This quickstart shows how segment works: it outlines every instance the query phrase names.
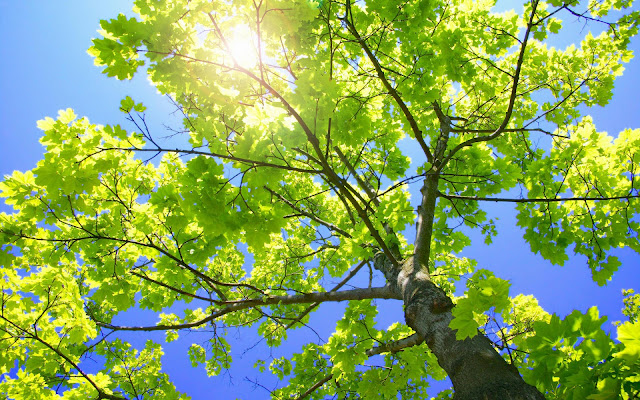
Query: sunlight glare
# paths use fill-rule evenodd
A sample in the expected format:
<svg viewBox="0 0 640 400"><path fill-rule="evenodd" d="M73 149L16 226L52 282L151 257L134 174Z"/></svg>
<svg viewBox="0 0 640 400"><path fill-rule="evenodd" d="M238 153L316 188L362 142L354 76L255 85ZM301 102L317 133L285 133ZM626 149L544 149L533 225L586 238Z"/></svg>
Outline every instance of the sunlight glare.
<svg viewBox="0 0 640 400"><path fill-rule="evenodd" d="M256 66L258 63L258 55L256 49L256 44L257 38L246 25L239 25L234 28L228 40L228 44L231 55L237 64L245 68L250 68Z"/></svg>

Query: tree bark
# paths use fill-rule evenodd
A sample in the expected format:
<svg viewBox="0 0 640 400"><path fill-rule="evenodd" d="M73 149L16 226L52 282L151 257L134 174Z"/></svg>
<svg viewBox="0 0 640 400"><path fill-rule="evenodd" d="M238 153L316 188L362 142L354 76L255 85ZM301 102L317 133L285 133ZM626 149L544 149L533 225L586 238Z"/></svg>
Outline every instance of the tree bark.
<svg viewBox="0 0 640 400"><path fill-rule="evenodd" d="M376 266L384 271L391 288L404 299L405 315L406 323L424 338L430 349L437 358L439 364L452 380L455 400L510 400L541 400L545 397L534 387L525 383L515 366L509 365L494 348L488 338L481 334L460 341L456 339L455 331L448 326L453 317L451 311L454 305L449 297L431 281L429 274L425 272L413 273L414 267L413 259L409 258L403 263L402 268L397 274L393 273L393 268L385 269L392 266L381 260L377 260Z"/></svg>
<svg viewBox="0 0 640 400"><path fill-rule="evenodd" d="M455 400L539 400L545 398L536 388L524 382L516 367L506 362L494 348L487 337L479 333L475 337L457 341L455 331L448 326L453 317L451 311L454 306L452 301L441 288L437 287L431 280L428 267L430 256L436 202L437 204L439 176L449 137L451 122L448 116L443 113L438 104L434 103L434 109L440 121L440 136L437 141L433 167L426 175L422 190L422 201L418 209L417 230L413 256L405 260L400 267L396 267L381 253L375 258L375 267L383 272L392 291L403 299L406 323L422 337L437 358L439 364L447 373L453 384Z"/></svg>

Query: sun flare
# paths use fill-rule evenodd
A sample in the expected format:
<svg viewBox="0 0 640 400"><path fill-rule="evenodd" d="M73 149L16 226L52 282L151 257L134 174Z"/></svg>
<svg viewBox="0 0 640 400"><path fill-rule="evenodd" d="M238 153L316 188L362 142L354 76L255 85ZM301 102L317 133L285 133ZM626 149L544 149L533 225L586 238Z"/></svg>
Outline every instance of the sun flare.
<svg viewBox="0 0 640 400"><path fill-rule="evenodd" d="M245 25L238 25L232 31L227 42L230 54L236 63L243 67L248 68L255 67L258 63L259 59L257 51L257 39L254 33Z"/></svg>

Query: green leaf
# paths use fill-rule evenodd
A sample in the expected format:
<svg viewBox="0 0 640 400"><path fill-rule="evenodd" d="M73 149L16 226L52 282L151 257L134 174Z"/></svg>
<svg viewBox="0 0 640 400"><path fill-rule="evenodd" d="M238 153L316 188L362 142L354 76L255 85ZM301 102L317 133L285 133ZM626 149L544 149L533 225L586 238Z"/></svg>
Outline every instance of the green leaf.
<svg viewBox="0 0 640 400"><path fill-rule="evenodd" d="M133 100L130 96L126 96L122 101L121 99L121 105L120 109L125 113L129 113L134 106L135 104Z"/></svg>
<svg viewBox="0 0 640 400"><path fill-rule="evenodd" d="M562 28L562 24L560 20L553 18L548 22L548 26L547 27L549 31L555 34L557 34L560 30Z"/></svg>
<svg viewBox="0 0 640 400"><path fill-rule="evenodd" d="M449 325L450 328L456 330L456 339L461 340L473 337L478 333L479 324L475 321L474 315L469 306L459 308L461 305L457 305L453 312L454 318Z"/></svg>
<svg viewBox="0 0 640 400"><path fill-rule="evenodd" d="M511 303L509 296L510 283L494 276L493 273L487 270L481 269L476 272L473 277L468 280L467 285L469 289L465 292L466 297L459 299L455 307L452 311L454 318L450 323L450 327L457 330L456 335L458 340L475 336L477 329L487 320L482 314L492 308L498 312L507 308Z"/></svg>
<svg viewBox="0 0 640 400"><path fill-rule="evenodd" d="M598 393L594 394L588 396L587 399L592 400L612 400L620 398L620 383L618 380L610 378L606 378L597 384Z"/></svg>
<svg viewBox="0 0 640 400"><path fill-rule="evenodd" d="M189 357L191 361L192 367L197 367L198 365L206 362L206 350L201 346L197 344L191 344L188 351Z"/></svg>
<svg viewBox="0 0 640 400"><path fill-rule="evenodd" d="M636 322L635 323L627 322L617 327L617 338L622 344L624 348L613 355L616 357L624 359L627 363L632 364L636 362L640 357L640 323Z"/></svg>

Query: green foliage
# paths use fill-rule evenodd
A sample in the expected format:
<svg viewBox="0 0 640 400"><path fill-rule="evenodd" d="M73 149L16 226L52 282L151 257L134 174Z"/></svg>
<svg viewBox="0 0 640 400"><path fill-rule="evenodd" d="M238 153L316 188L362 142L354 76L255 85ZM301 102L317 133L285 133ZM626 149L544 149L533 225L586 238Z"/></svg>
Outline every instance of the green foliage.
<svg viewBox="0 0 640 400"><path fill-rule="evenodd" d="M450 323L450 327L456 330L456 337L459 341L469 337L474 337L477 333L478 328L486 322L486 318L483 314L491 309L497 312L501 312L510 305L509 292L510 282L495 277L493 273L487 270L481 269L476 272L467 282L467 290L464 297L458 300L453 312L454 319Z"/></svg>
<svg viewBox="0 0 640 400"><path fill-rule="evenodd" d="M592 307L585 314L575 311L562 320L554 314L550 320L533 323L535 334L523 340L520 346L528 349L529 353L521 367L521 371L526 380L534 384L551 399L631 399L640 387L639 363L640 347L638 324L628 322L617 327L618 343L614 342L601 327L607 317L599 318L597 308Z"/></svg>
<svg viewBox="0 0 640 400"><path fill-rule="evenodd" d="M630 232L638 231L638 221L630 220L624 215L639 213L638 204L621 199L611 201L580 201L518 204L518 224L526 229L525 237L530 243L532 251L537 252L553 263L562 265L568 258L567 251L572 246L574 253L586 256L595 282L604 286L621 264L616 257L608 254L609 249L628 246L640 252L640 242L631 239ZM625 130L614 140L605 133L596 131L591 118L586 117L579 124L557 131L570 136L554 141L550 154L530 164L525 178L526 186L531 197L553 198L560 197L581 197L595 199L605 193L619 193L632 190L637 181L637 177L629 174L629 168L638 162L636 149L640 144L640 130ZM551 215L547 222L539 220L540 215Z"/></svg>
<svg viewBox="0 0 640 400"><path fill-rule="evenodd" d="M481 205L492 198L517 203L518 222L533 252L558 265L568 261L570 251L586 258L594 281L604 286L621 265L611 250L627 247L639 253L640 130L625 130L615 137L597 130L584 108L609 103L616 78L633 55L627 45L637 30L640 13L627 10L631 2L615 0L576 5L556 1L527 3L523 10L494 13L492 1L369 1L363 4L300 0L284 1L135 0L134 16L101 21L101 32L88 51L106 75L127 80L143 70L158 90L175 101L190 148L155 140L142 114L147 108L127 95L119 107L138 132L116 125L95 125L68 109L38 122L46 154L33 170L13 173L0 183L0 194L14 212L0 214L0 280L3 289L0 320L0 392L9 398L182 398L161 368L162 344L149 340L140 349L125 341L129 332L164 331L164 341L189 340L188 331L208 336L186 350L191 364L214 377L232 366L232 348L225 337L229 327L254 327L269 347L286 344L289 332L311 322L310 314L325 302L350 300L326 343L306 343L291 356L257 361L256 368L287 382L271 395L284 400L309 392L309 397L424 399L431 379L445 379L443 365L404 321L380 327L378 294L370 287L385 278L370 266L379 254L399 263L425 247L430 253L419 276L428 276L450 296L462 289L457 284L467 276L466 293L457 299L450 325L459 341L482 333L492 340L497 350L549 399L629 399L640 391L639 297L631 291L624 292L626 322L617 326L617 341L610 338L596 307L561 318L544 311L533 296L509 296L510 283L459 254L471 244L469 230L478 230L488 245L500 227ZM563 50L546 42L575 19L607 23L597 33L586 32ZM149 326L120 326L135 311L152 313L158 322ZM417 215L429 227L411 244ZM415 210L421 195L438 199ZM426 176L435 177L436 186L419 188ZM87 360L99 356L99 366L87 367ZM599 20L615 10L616 19ZM447 389L436 398L452 398Z"/></svg>
<svg viewBox="0 0 640 400"><path fill-rule="evenodd" d="M111 77L115 76L118 79L130 79L140 66L144 65L144 61L138 59L138 53L134 48L143 44L143 40L147 35L146 25L134 18L128 18L121 13L116 19L108 20L103 20L99 23L102 29L99 32L103 35L103 39L94 39L89 54L95 57L95 65L106 65L104 72Z"/></svg>
<svg viewBox="0 0 640 400"><path fill-rule="evenodd" d="M376 314L376 307L369 301L350 302L342 319L337 322L336 331L324 346L307 345L303 352L294 355L291 361L284 359L277 359L272 362L270 367L281 379L289 375L289 385L275 393L274 398L284 399L291 395L305 390L309 377L330 374L340 383L337 388L327 384L313 394L319 398L337 393L346 394L355 391L363 396L394 399L400 394L407 399L420 399L426 396L428 384L423 377L430 376L441 381L446 376L433 355L425 353L425 345L416 346L397 353L387 353L381 362L384 368L375 368L363 367L364 362L370 357L366 350L398 340L411 334L410 330L405 324L395 323L382 331L373 326L373 319Z"/></svg>
<svg viewBox="0 0 640 400"><path fill-rule="evenodd" d="M133 99L129 96L125 97L121 102L121 106L120 109L125 113L130 113L132 110L138 112L143 112L147 109L146 108L142 103L135 103Z"/></svg>
<svg viewBox="0 0 640 400"><path fill-rule="evenodd" d="M622 291L624 307L622 311L625 316L627 316L630 322L634 323L638 322L640 315L640 294L635 293L633 289L626 289Z"/></svg>

